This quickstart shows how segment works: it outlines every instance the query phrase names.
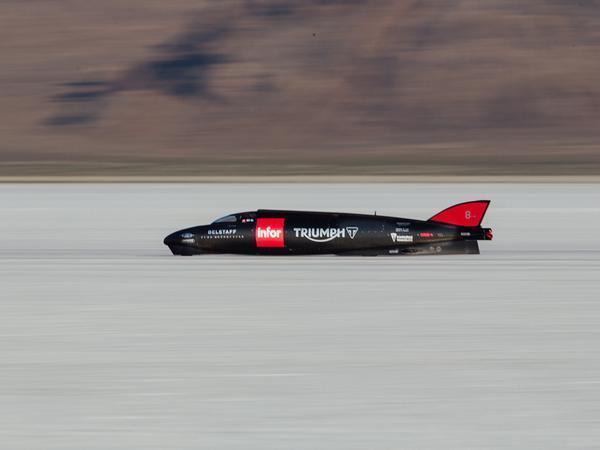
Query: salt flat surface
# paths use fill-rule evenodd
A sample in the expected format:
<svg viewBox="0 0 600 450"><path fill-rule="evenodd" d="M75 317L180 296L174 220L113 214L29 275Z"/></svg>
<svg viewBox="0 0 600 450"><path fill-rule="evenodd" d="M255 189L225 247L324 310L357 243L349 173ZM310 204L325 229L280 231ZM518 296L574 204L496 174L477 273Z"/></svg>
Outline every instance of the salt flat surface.
<svg viewBox="0 0 600 450"><path fill-rule="evenodd" d="M253 185L156 185L0 185L0 449L8 449L325 449L587 449L600 447L600 185ZM493 201L483 225L494 228L495 241L480 243L481 256L343 258L334 256L269 258L228 256L172 257L161 240L170 231L207 222L225 213L264 208L331 210L426 218L455 202L487 198Z"/></svg>

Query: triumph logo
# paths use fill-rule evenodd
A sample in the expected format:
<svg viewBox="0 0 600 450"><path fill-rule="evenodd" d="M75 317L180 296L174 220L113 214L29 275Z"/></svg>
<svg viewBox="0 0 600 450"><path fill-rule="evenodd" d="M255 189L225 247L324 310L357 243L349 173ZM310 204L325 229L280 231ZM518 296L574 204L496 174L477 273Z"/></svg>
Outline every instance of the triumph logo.
<svg viewBox="0 0 600 450"><path fill-rule="evenodd" d="M335 239L340 238L350 237L350 239L354 239L358 231L358 227L348 227L344 228L294 228L295 238L305 238L313 242L329 242Z"/></svg>
<svg viewBox="0 0 600 450"><path fill-rule="evenodd" d="M354 239L357 233L358 229L358 227L346 227L346 229L350 238L353 239Z"/></svg>

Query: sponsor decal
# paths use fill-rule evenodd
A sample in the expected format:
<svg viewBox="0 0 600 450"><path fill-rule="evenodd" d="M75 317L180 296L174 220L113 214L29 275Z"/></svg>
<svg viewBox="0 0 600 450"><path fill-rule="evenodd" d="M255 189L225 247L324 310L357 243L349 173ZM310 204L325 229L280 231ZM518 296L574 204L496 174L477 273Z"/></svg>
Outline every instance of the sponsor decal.
<svg viewBox="0 0 600 450"><path fill-rule="evenodd" d="M285 218L258 218L255 231L256 245L259 248L284 248L284 226Z"/></svg>
<svg viewBox="0 0 600 450"><path fill-rule="evenodd" d="M399 253L399 249L391 249L393 250L389 250L389 254L397 254Z"/></svg>
<svg viewBox="0 0 600 450"><path fill-rule="evenodd" d="M252 218L243 218L241 221L241 223L253 223L254 221L254 219Z"/></svg>
<svg viewBox="0 0 600 450"><path fill-rule="evenodd" d="M398 233L406 233L410 232L409 228L407 227L400 227L395 229L395 231Z"/></svg>
<svg viewBox="0 0 600 450"><path fill-rule="evenodd" d="M392 237L393 242L400 243L413 242L413 236L411 235L400 235L396 233L390 233L391 239Z"/></svg>
<svg viewBox="0 0 600 450"><path fill-rule="evenodd" d="M350 238L353 239L354 239L358 231L358 227L346 227L346 229Z"/></svg>
<svg viewBox="0 0 600 450"><path fill-rule="evenodd" d="M433 233L429 232L421 232L423 233L419 233L419 236L423 238L432 238L434 236Z"/></svg>
<svg viewBox="0 0 600 450"><path fill-rule="evenodd" d="M344 228L294 228L295 238L304 238L314 242L318 242L322 243L331 241L338 238L345 238L347 235L350 239L354 239L358 231L358 227L348 227Z"/></svg>
<svg viewBox="0 0 600 450"><path fill-rule="evenodd" d="M195 236L191 233L183 233L182 235L181 233L181 238L184 239L193 239L194 237Z"/></svg>
<svg viewBox="0 0 600 450"><path fill-rule="evenodd" d="M470 232L462 232L461 231L460 236L464 237L468 237L472 235L471 234Z"/></svg>
<svg viewBox="0 0 600 450"><path fill-rule="evenodd" d="M217 229L215 230L208 230L208 235L232 235L237 233L237 230L235 229Z"/></svg>

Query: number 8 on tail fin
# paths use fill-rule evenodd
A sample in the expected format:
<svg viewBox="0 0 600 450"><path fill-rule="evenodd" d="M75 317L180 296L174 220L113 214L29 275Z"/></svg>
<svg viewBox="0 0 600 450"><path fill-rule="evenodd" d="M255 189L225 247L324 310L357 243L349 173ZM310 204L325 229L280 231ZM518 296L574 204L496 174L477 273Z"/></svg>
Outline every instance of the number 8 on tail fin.
<svg viewBox="0 0 600 450"><path fill-rule="evenodd" d="M490 200L480 200L478 201L467 202L454 205L440 212L429 219L430 222L433 222L465 227L479 227L490 203Z"/></svg>

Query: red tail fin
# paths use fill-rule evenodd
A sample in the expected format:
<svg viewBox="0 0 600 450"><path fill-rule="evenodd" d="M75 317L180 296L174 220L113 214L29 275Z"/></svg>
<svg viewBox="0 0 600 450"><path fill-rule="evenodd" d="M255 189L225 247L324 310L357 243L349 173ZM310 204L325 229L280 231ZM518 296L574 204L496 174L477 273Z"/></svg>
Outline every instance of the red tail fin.
<svg viewBox="0 0 600 450"><path fill-rule="evenodd" d="M428 220L430 221L458 226L471 227L475 227L480 226L490 202L489 200L480 200L471 202L461 203L450 207L442 211Z"/></svg>

